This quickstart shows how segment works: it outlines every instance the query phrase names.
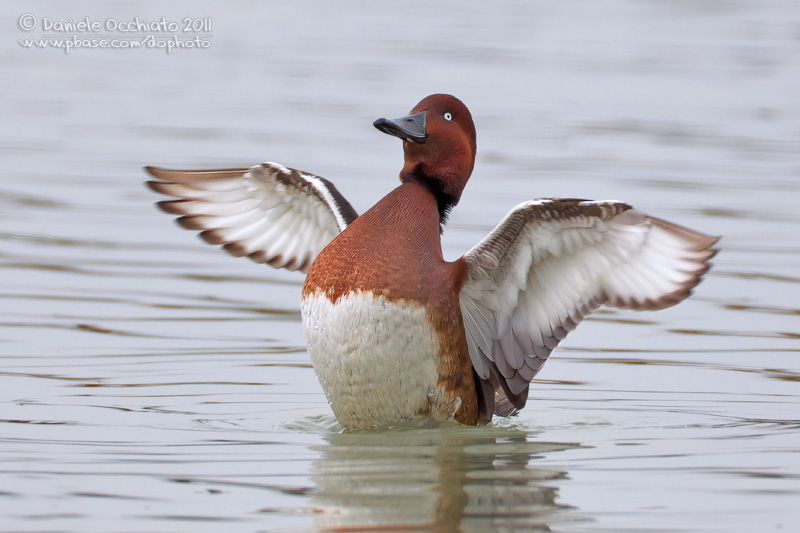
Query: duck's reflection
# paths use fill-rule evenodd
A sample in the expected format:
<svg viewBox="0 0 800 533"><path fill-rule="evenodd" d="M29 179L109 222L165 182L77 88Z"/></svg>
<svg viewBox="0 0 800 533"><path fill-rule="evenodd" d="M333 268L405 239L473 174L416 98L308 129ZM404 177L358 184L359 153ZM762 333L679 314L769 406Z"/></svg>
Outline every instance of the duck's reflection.
<svg viewBox="0 0 800 533"><path fill-rule="evenodd" d="M577 444L536 442L527 432L512 428L454 426L434 429L416 429L330 434L327 438L330 444L320 447L321 457L311 468L317 491L311 503L317 528L341 531L472 530L549 531L547 521L566 506L555 503L557 491L549 481L565 477L565 472L535 467L534 460L547 453L572 448Z"/></svg>

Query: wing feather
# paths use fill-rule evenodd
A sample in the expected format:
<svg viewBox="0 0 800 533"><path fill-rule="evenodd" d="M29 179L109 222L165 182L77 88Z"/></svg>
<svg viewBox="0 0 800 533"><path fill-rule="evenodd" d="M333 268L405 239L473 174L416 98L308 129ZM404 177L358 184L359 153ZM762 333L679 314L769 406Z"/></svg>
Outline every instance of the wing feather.
<svg viewBox="0 0 800 533"><path fill-rule="evenodd" d="M223 246L226 251L237 257L249 256L255 262L266 263L279 268L306 271L313 260L330 241L357 217L357 213L332 184L323 178L269 162L249 168L188 171L146 167L146 171L157 179L146 182L152 190L177 199L158 202L158 206L164 211L178 216L177 222L186 229L200 231L200 236L208 243Z"/></svg>
<svg viewBox="0 0 800 533"><path fill-rule="evenodd" d="M506 398L517 410L525 404L529 384L554 349L580 321L602 304L633 309L659 309L673 305L687 297L709 267L708 261L715 253L713 246L718 239L644 214L621 202L566 199L547 199L526 202L514 208L496 228L464 256L469 273L461 291L461 304L471 361L480 380L493 383L498 401Z"/></svg>

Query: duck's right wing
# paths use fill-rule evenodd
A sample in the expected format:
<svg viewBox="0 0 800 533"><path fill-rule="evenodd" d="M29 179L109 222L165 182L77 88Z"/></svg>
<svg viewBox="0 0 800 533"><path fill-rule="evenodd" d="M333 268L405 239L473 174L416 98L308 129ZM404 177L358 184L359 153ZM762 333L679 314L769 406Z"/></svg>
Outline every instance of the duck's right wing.
<svg viewBox="0 0 800 533"><path fill-rule="evenodd" d="M267 263L275 267L306 272L319 252L358 216L354 209L330 182L318 176L285 167L276 163L269 162L249 168L218 170L172 170L145 166L146 171L157 179L146 182L152 190L177 199L158 202L158 206L167 213L179 215L177 222L185 228L200 231L200 236L208 243L223 246L226 251L237 257L247 256L259 263Z"/></svg>

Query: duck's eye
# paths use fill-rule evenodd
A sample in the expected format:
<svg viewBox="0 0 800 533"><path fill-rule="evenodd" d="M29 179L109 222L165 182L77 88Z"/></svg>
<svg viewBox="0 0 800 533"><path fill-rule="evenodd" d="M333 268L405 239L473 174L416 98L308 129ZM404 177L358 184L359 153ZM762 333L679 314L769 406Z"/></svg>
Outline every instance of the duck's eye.
<svg viewBox="0 0 800 533"><path fill-rule="evenodd" d="M445 120L450 121L452 120L452 114L449 112L445 112L444 115Z"/></svg>

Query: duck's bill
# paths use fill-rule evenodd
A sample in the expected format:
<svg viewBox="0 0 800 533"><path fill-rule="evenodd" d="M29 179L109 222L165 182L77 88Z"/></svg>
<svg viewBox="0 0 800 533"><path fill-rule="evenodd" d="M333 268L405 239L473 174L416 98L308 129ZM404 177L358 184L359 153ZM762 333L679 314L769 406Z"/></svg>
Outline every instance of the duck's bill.
<svg viewBox="0 0 800 533"><path fill-rule="evenodd" d="M423 143L427 139L426 126L426 111L412 114L398 119L394 119L380 118L373 123L376 128L383 132L400 138L408 142Z"/></svg>

